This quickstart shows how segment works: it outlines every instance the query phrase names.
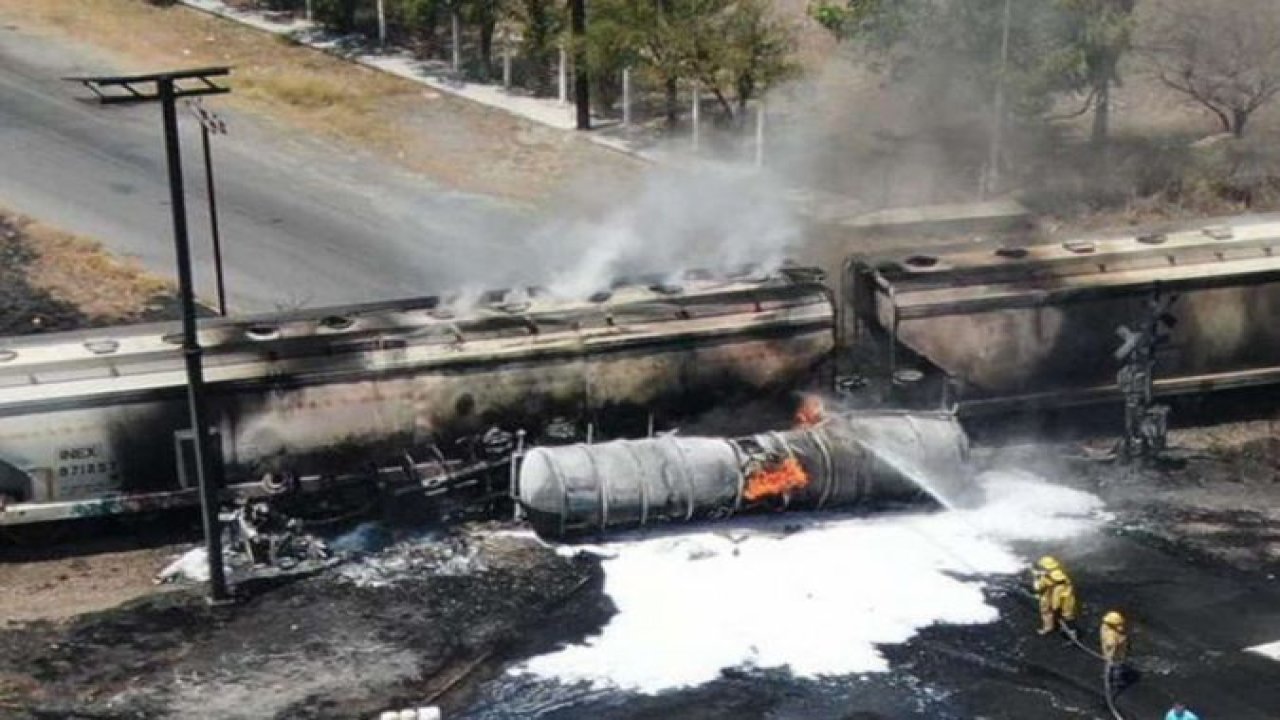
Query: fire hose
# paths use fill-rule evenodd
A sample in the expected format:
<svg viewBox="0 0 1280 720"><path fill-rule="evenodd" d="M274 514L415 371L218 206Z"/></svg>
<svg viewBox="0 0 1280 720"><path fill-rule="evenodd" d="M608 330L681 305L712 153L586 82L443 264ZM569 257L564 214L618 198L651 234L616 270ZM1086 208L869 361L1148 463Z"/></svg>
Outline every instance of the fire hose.
<svg viewBox="0 0 1280 720"><path fill-rule="evenodd" d="M1058 620L1058 629L1077 648L1096 659L1103 662L1103 694L1110 713L1115 720L1129 720L1115 704L1115 689L1113 685L1113 663L1101 654L1089 648L1080 641L1078 632L1062 620ZM1032 600L1036 599L1034 594L1022 587L1018 587L1016 591Z"/></svg>
<svg viewBox="0 0 1280 720"><path fill-rule="evenodd" d="M1080 641L1076 630L1067 625L1065 621L1059 620L1059 629L1076 647L1104 663L1103 672L1103 684L1104 696L1109 710L1115 720L1128 720L1115 705L1115 690L1112 685L1112 674L1113 663L1102 655L1090 649Z"/></svg>

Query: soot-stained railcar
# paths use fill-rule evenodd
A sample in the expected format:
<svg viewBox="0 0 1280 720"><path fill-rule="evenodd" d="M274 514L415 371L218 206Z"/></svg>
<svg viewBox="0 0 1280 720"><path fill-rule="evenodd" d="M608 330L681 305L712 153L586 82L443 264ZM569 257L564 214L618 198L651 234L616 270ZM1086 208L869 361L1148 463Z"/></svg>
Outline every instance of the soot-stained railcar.
<svg viewBox="0 0 1280 720"><path fill-rule="evenodd" d="M643 427L645 413L694 413L732 397L794 388L830 356L834 343L832 303L827 289L810 274L792 272L771 276L689 280L681 286L625 284L585 301L562 301L543 293L494 293L464 307L431 298L247 318L203 321L200 329L211 422L218 435L229 484L256 483L266 476L340 475L431 453L453 453L488 428L523 429L532 442L551 431L551 424L582 426L587 419ZM0 340L0 525L148 509L195 502L195 493L179 481L175 433L188 426L179 326L164 324Z"/></svg>

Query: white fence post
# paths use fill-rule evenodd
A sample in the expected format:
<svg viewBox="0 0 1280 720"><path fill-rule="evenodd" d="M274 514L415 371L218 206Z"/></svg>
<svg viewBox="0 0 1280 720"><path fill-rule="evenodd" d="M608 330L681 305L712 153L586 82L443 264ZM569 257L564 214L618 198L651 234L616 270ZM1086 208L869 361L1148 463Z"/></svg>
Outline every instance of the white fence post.
<svg viewBox="0 0 1280 720"><path fill-rule="evenodd" d="M757 110L755 140L755 166L759 168L763 167L765 155L765 135L766 107L763 98L758 101Z"/></svg>
<svg viewBox="0 0 1280 720"><path fill-rule="evenodd" d="M563 44L559 46L558 77L558 98L561 105L567 104L568 100L568 66L567 53Z"/></svg>
<svg viewBox="0 0 1280 720"><path fill-rule="evenodd" d="M456 8L451 13L451 33L452 69L454 73L460 72L461 66L461 37L460 18Z"/></svg>
<svg viewBox="0 0 1280 720"><path fill-rule="evenodd" d="M699 84L695 82L692 89L692 105L691 112L692 134L692 149L695 154L700 151L700 109L701 101Z"/></svg>
<svg viewBox="0 0 1280 720"><path fill-rule="evenodd" d="M623 124L624 128L630 129L632 122L632 115L631 98L632 94L631 79L631 68L623 68L622 74L623 112Z"/></svg>

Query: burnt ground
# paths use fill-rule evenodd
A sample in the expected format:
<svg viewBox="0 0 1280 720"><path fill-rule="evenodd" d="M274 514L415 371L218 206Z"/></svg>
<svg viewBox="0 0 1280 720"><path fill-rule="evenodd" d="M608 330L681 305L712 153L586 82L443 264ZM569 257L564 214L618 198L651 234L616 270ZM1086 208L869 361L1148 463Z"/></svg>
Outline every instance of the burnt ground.
<svg viewBox="0 0 1280 720"><path fill-rule="evenodd" d="M365 559L292 580L260 581L237 605L211 609L192 588L160 592L113 609L61 621L26 622L0 630L0 716L22 718L280 717L371 717L389 708L439 703L449 718L599 718L609 719L880 718L1109 718L1102 691L1100 663L1061 639L1034 636L1035 610L1020 577L992 580L987 595L1002 619L989 625L929 627L907 644L884 648L894 673L800 681L784 671L732 670L706 686L652 696L524 683L503 673L513 662L592 634L611 614L597 561L587 557L569 558L502 525L465 527L427 541L398 544ZM1014 461L1052 479L1101 494L1113 516L1105 532L1065 547L1025 546L1026 556L1052 551L1071 567L1083 602L1082 627L1086 644L1095 645L1098 617L1114 606L1132 617L1133 656L1142 678L1118 700L1126 719L1160 717L1176 698L1188 702L1206 718L1269 719L1280 718L1280 664L1242 650L1280 639L1280 549L1275 541L1280 495L1276 445L1270 424L1254 422L1174 433L1175 458L1160 467L1141 469L1083 459L1095 446L1026 446L999 451L1002 465Z"/></svg>
<svg viewBox="0 0 1280 720"><path fill-rule="evenodd" d="M63 623L33 622L0 633L0 715L16 718L127 718L144 717L293 718L370 716L386 708L448 702L450 690L491 673L511 654L543 651L569 628L573 637L600 621L609 608L599 605L601 576L594 561L563 558L527 536L458 534L429 545L431 551L390 551L395 570L377 574L374 585L349 579L332 569L310 577L268 581L240 589L247 598L227 607L210 607L194 589L165 592ZM459 573L450 558L464 558L469 572Z"/></svg>

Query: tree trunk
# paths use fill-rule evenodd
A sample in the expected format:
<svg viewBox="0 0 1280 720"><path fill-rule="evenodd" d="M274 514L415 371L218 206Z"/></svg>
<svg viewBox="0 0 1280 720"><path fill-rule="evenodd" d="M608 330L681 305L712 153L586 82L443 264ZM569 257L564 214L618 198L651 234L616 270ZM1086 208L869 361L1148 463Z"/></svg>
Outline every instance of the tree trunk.
<svg viewBox="0 0 1280 720"><path fill-rule="evenodd" d="M679 116L678 93L677 78L674 76L667 76L665 83L665 89L666 121L669 129L673 129L679 124Z"/></svg>
<svg viewBox="0 0 1280 720"><path fill-rule="evenodd" d="M736 117L733 106L718 86L712 83L704 82L703 84L711 88L713 94L728 121L732 124L736 122Z"/></svg>
<svg viewBox="0 0 1280 720"><path fill-rule="evenodd" d="M1103 150L1108 142L1110 118L1110 88L1111 84L1109 80L1103 79L1095 88L1095 101L1093 122L1091 138L1091 144L1095 150Z"/></svg>
<svg viewBox="0 0 1280 720"><path fill-rule="evenodd" d="M488 16L482 19L479 30L479 46L481 57L481 68L482 80L488 81L492 75L492 68L493 42L496 25L496 17Z"/></svg>
<svg viewBox="0 0 1280 720"><path fill-rule="evenodd" d="M377 0L376 7L379 41L380 47L385 47L387 40L387 25L384 0Z"/></svg>
<svg viewBox="0 0 1280 720"><path fill-rule="evenodd" d="M355 28L355 23L357 7L357 0L345 0L342 9L342 23L341 32L352 32Z"/></svg>
<svg viewBox="0 0 1280 720"><path fill-rule="evenodd" d="M1231 131L1236 138L1242 138L1250 117L1250 112L1240 109L1233 109L1232 114L1233 121Z"/></svg>

